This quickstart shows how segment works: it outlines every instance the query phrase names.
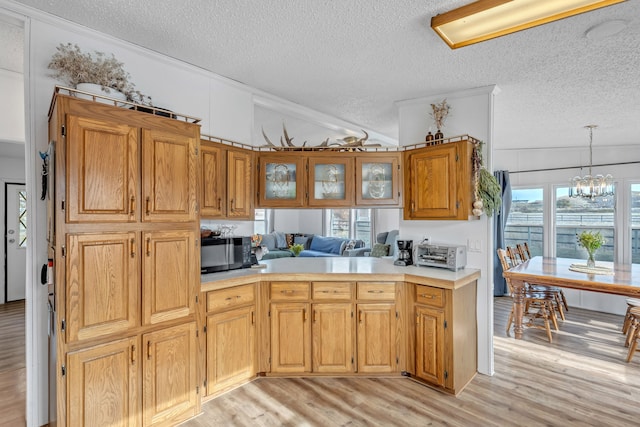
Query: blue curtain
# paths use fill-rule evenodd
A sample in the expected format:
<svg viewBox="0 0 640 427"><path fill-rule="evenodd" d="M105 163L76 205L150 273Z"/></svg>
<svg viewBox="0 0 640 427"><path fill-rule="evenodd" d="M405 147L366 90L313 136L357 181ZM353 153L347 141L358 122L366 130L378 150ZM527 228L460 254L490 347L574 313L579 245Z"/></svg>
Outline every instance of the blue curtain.
<svg viewBox="0 0 640 427"><path fill-rule="evenodd" d="M509 171L495 171L494 175L501 187L502 191L502 201L500 209L494 213L493 219L494 239L493 255L494 259L494 296L502 296L508 294L508 289L505 280L502 275L502 267L497 255L497 248L505 248L505 239L504 232L509 214L512 197L509 175Z"/></svg>

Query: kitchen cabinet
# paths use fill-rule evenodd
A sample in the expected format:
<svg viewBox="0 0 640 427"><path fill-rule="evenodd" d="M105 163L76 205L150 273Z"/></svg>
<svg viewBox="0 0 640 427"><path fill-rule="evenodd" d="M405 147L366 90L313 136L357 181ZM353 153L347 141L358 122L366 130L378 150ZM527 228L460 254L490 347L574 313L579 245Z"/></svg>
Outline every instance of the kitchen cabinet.
<svg viewBox="0 0 640 427"><path fill-rule="evenodd" d="M109 426L113 425L134 426L141 426L139 387L141 383L139 366L141 357L138 337L129 337L104 344L93 346L68 353L66 357L66 388L68 392L66 403L66 419L59 419L59 423L75 426Z"/></svg>
<svg viewBox="0 0 640 427"><path fill-rule="evenodd" d="M311 331L309 319L310 304L301 302L271 302L271 373L300 373L311 372Z"/></svg>
<svg viewBox="0 0 640 427"><path fill-rule="evenodd" d="M258 165L258 206L266 208L293 208L304 207L308 196L306 180L307 172L306 156L296 152L275 154L260 154Z"/></svg>
<svg viewBox="0 0 640 427"><path fill-rule="evenodd" d="M81 425L172 425L194 415L199 408L196 381L196 296L200 290L199 263L199 225L196 200L199 136L199 126L193 123L84 100L55 93L49 118L50 139L55 144L54 175L49 217L54 232L49 242L55 266L53 292L56 360L57 420L49 420L61 427Z"/></svg>
<svg viewBox="0 0 640 427"><path fill-rule="evenodd" d="M198 389L196 367L196 322L190 322L144 334L142 338L144 353L142 361L143 369L143 421L145 426L174 425L194 416L199 412L200 404Z"/></svg>
<svg viewBox="0 0 640 427"><path fill-rule="evenodd" d="M195 310L196 285L200 281L199 265L193 261L199 258L196 234L190 230L162 231L143 232L144 249L143 258L143 295L142 299L144 324L149 325L182 318L194 314Z"/></svg>
<svg viewBox="0 0 640 427"><path fill-rule="evenodd" d="M313 207L352 207L354 200L353 194L354 192L353 182L354 166L354 158L350 156L345 156L337 157L335 154L332 156L313 155L308 157L308 167L309 173L308 182L308 206Z"/></svg>
<svg viewBox="0 0 640 427"><path fill-rule="evenodd" d="M353 315L353 306L351 302L343 303L313 303L312 343L313 353L312 357L313 372L322 373L347 373L355 371L354 348L353 342L355 333Z"/></svg>
<svg viewBox="0 0 640 427"><path fill-rule="evenodd" d="M253 153L245 149L230 147L212 141L202 140L200 164L201 175L200 198L200 217L210 219L222 219L249 220L254 218L253 201L254 197L251 172L253 164Z"/></svg>
<svg viewBox="0 0 640 427"><path fill-rule="evenodd" d="M424 285L413 285L412 296L414 300L415 331L415 369L412 373L420 380L450 393L457 394L467 385L476 374L477 366L477 338L475 294L476 290L476 282L457 289L445 289Z"/></svg>
<svg viewBox="0 0 640 427"><path fill-rule="evenodd" d="M418 219L467 220L471 212L471 204L473 199L472 188L471 158L473 150L473 142L467 139L454 142L405 151L405 189L404 220Z"/></svg>
<svg viewBox="0 0 640 427"><path fill-rule="evenodd" d="M206 338L206 381L207 387L206 394L210 396L239 384L255 376L256 345L255 284L250 284L207 293L207 315Z"/></svg>
<svg viewBox="0 0 640 427"><path fill-rule="evenodd" d="M400 152L369 153L367 152L356 157L356 163L355 167L356 175L355 184L356 206L370 206L374 207L393 206L401 206L402 201L401 194L402 185L401 180L400 166L402 157Z"/></svg>
<svg viewBox="0 0 640 427"><path fill-rule="evenodd" d="M396 337L398 325L395 300L396 300L396 282L375 282L357 282L357 338L358 372L365 373L388 373L398 371L398 351Z"/></svg>

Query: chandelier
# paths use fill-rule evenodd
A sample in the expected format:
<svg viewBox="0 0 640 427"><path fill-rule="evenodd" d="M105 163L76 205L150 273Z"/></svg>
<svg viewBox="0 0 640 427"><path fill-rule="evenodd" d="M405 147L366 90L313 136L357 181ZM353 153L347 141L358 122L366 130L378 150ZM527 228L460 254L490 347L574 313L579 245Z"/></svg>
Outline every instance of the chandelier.
<svg viewBox="0 0 640 427"><path fill-rule="evenodd" d="M589 125L584 127L589 130L589 154L590 158L589 163L589 174L584 176L585 177L576 176L570 181L569 196L573 198L583 198L594 199L598 197L613 196L614 194L613 176L610 173L605 176L599 174L595 176L592 175L592 160L593 152L592 148L593 136L593 129L597 128L597 125Z"/></svg>

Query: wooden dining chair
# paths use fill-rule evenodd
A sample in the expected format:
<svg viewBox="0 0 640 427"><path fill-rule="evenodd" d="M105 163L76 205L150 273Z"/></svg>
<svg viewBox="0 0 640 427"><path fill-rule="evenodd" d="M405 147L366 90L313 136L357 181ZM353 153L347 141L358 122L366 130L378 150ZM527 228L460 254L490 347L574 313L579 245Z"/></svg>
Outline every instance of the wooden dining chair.
<svg viewBox="0 0 640 427"><path fill-rule="evenodd" d="M552 292L557 302L553 305L563 321L565 320L565 316L564 312L568 310L568 304L562 288L556 286L552 286L535 284L528 284L531 290L543 292ZM514 251L523 262L529 260L531 257L531 253L527 242L523 242L522 244L517 244L515 251Z"/></svg>
<svg viewBox="0 0 640 427"><path fill-rule="evenodd" d="M533 327L545 330L550 343L552 344L551 323L557 331L558 327L554 306L554 298L552 294L547 292L535 292L525 288L524 301L525 309L523 315L528 317L529 321L523 325L529 327ZM504 272L505 271L515 266L510 257L505 249L498 249L497 252ZM514 323L514 307L512 305L507 324L506 332L509 336L512 323ZM513 288L511 284L510 279L506 279L510 294L513 298ZM535 319L543 319L543 325L539 325L535 323ZM529 310L538 309L534 313Z"/></svg>
<svg viewBox="0 0 640 427"><path fill-rule="evenodd" d="M622 334L628 334L629 329L631 325L633 318L631 311L634 307L640 307L640 299L631 298L627 298L626 301L627 305L627 309L625 315L622 328Z"/></svg>
<svg viewBox="0 0 640 427"><path fill-rule="evenodd" d="M632 307L629 312L631 318L626 343L629 348L626 360L627 362L631 361L636 350L640 339L640 307Z"/></svg>

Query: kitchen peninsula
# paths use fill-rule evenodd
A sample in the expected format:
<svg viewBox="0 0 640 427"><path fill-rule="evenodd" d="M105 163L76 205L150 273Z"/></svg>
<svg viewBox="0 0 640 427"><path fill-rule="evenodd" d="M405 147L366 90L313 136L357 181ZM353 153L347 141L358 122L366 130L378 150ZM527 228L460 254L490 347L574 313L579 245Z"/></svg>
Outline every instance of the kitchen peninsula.
<svg viewBox="0 0 640 427"><path fill-rule="evenodd" d="M392 259L336 257L332 258L285 258L263 261L264 267L201 275L201 314L206 333L201 342L205 390L204 397L209 398L259 376L365 375L406 376L449 393L458 394L476 374L477 359L476 286L481 271L468 268L456 271L438 268L394 266Z"/></svg>

